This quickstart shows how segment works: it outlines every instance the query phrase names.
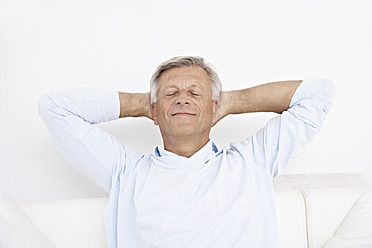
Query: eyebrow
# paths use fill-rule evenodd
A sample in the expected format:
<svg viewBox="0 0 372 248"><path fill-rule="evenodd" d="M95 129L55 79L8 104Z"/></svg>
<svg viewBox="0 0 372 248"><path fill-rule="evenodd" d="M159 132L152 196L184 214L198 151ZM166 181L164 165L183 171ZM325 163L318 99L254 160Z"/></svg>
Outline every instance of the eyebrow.
<svg viewBox="0 0 372 248"><path fill-rule="evenodd" d="M188 87L192 88L199 87L199 88L203 88L203 86L198 84L192 83L194 84L192 84ZM171 88L177 88L179 87L175 84L171 84L169 85L164 87L164 89Z"/></svg>

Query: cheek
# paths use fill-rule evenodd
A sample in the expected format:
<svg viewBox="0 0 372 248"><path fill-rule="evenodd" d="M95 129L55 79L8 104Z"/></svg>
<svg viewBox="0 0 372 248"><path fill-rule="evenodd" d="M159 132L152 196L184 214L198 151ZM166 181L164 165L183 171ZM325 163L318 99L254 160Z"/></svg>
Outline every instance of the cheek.
<svg viewBox="0 0 372 248"><path fill-rule="evenodd" d="M155 109L155 114L158 121L167 117L167 114L169 107L167 104L162 101L163 102L159 103Z"/></svg>
<svg viewBox="0 0 372 248"><path fill-rule="evenodd" d="M204 107L203 105L203 111L204 119L213 119L215 113L215 109L213 105L213 104L208 103L207 105L206 103Z"/></svg>

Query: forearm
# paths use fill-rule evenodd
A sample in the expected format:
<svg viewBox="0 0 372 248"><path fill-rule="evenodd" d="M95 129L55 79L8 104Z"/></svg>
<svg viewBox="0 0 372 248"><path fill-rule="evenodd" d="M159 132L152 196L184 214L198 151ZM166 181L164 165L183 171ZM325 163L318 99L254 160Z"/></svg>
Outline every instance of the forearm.
<svg viewBox="0 0 372 248"><path fill-rule="evenodd" d="M149 93L129 93L119 92L120 108L120 118L125 117L139 117L144 116L149 118L152 119L152 117L150 107L150 97Z"/></svg>
<svg viewBox="0 0 372 248"><path fill-rule="evenodd" d="M228 105L228 114L237 114L255 112L270 112L281 113L289 108L290 103L293 96L296 90L302 81L283 81L277 82L269 83L241 90L225 92L226 96L226 101Z"/></svg>
<svg viewBox="0 0 372 248"><path fill-rule="evenodd" d="M257 160L261 162L264 167L268 169L273 177L277 176L280 172L288 163L288 160L299 155L305 144L308 144L320 129L322 124L330 110L333 102L335 91L333 81L322 79L313 79L306 77L296 88L296 83L290 83L285 86L283 95L287 97L278 97L290 103L289 108L284 105L277 111L288 109L288 111L283 111L282 114L271 119L265 126L250 137L248 144L253 144ZM282 91L281 87L278 91ZM295 93L290 93L295 90ZM277 85L280 86L282 82ZM290 87L285 89L288 85ZM290 84L292 84L292 90Z"/></svg>
<svg viewBox="0 0 372 248"><path fill-rule="evenodd" d="M107 121L116 120L119 114L118 97L117 93L113 91L106 91L91 89L77 89L67 91L50 93L41 97L39 101L39 112L45 123L56 147L66 159L80 171L109 192L111 185L111 179L115 166L123 164L116 155L122 152L123 148L122 144L115 139L109 134L103 131L95 124Z"/></svg>

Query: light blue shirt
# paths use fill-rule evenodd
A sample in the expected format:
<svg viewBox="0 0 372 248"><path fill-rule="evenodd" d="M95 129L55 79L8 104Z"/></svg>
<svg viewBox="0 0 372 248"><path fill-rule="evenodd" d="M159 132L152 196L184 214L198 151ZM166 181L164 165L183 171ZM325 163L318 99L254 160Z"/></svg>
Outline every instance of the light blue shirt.
<svg viewBox="0 0 372 248"><path fill-rule="evenodd" d="M169 247L238 248L243 247L266 248L277 247L275 206L272 178L278 175L292 157L296 156L318 131L332 104L334 96L334 87L331 81L305 78L296 91L291 101L289 109L268 122L266 126L241 142L233 143L227 148L219 150L211 140L200 150L190 158L182 157L156 146L153 154L145 155L134 151L94 124L117 119L120 111L120 106L117 92L88 89L80 89L44 95L39 101L39 111L47 126L56 147L76 168L110 193L109 201L106 217L106 237L109 248L140 247Z"/></svg>

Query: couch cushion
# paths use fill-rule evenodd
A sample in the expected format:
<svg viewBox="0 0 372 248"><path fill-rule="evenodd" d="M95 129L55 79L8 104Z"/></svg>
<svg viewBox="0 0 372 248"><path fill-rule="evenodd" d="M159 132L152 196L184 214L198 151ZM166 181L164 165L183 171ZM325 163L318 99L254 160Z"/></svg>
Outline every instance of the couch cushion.
<svg viewBox="0 0 372 248"><path fill-rule="evenodd" d="M284 174L276 177L273 181L274 188L279 189L295 189L299 190L304 189L313 189L317 188L321 189L328 188L335 188L358 187L367 187L368 185L367 179L365 175L360 173L320 173L316 174Z"/></svg>
<svg viewBox="0 0 372 248"><path fill-rule="evenodd" d="M341 224L348 213L358 199L367 190L364 188L354 187L356 188L337 188L315 189L303 190L305 200L306 208L308 231L309 248L322 248L328 240L333 237L337 229Z"/></svg>
<svg viewBox="0 0 372 248"><path fill-rule="evenodd" d="M372 247L372 190L363 194L356 203L350 211L344 220L342 224L338 229L335 235L327 244L324 248L345 248L349 247L358 248L368 248Z"/></svg>
<svg viewBox="0 0 372 248"><path fill-rule="evenodd" d="M278 248L307 248L307 240L305 206L303 197L300 191L296 190L280 190L275 190L276 209L277 215L278 237Z"/></svg>
<svg viewBox="0 0 372 248"><path fill-rule="evenodd" d="M48 236L57 247L64 248L102 248L106 247L104 224L104 215L106 206L108 202L108 198L88 198L84 199L74 199L58 201L45 202L23 205L22 207L29 215L37 226Z"/></svg>
<svg viewBox="0 0 372 248"><path fill-rule="evenodd" d="M53 248L55 247L47 237L41 232L39 228L35 226L30 217L14 202L9 198L0 190L0 248Z"/></svg>

